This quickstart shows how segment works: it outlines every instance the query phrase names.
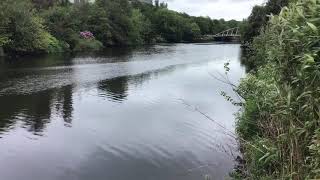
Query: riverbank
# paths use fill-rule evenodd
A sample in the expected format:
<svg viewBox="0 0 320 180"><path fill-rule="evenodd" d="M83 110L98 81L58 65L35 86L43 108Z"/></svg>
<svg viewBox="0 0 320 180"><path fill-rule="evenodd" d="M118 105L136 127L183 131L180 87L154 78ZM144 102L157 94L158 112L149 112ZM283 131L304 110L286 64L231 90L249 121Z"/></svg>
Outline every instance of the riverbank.
<svg viewBox="0 0 320 180"><path fill-rule="evenodd" d="M283 9L278 16L273 16L262 33L253 40L252 53L248 61L253 65L251 71L236 90L244 100L241 112L237 115L238 121L236 127L243 149L246 170L248 173L239 174L234 177L238 179L320 179L320 173L320 83L320 65L320 43L320 23L319 19L320 5L318 1L306 0L291 3L288 7Z"/></svg>

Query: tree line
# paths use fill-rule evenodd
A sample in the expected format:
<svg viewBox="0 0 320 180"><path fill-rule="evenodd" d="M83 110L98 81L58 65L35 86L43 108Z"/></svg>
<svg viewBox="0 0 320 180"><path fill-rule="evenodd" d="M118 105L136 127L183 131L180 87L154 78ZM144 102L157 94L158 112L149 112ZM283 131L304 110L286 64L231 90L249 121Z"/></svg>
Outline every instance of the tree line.
<svg viewBox="0 0 320 180"><path fill-rule="evenodd" d="M111 46L127 46L149 44L161 42L175 43L178 42L193 42L202 35L209 34L214 34L229 28L239 26L240 22L234 20L226 21L223 19L212 19L208 17L197 17L191 16L185 13L179 13L168 9L167 4L156 1L156 5L145 4L138 1L118 0L97 0L92 3L73 4L66 0L0 0L0 7L0 46L8 53L48 53L69 51L98 50L104 47ZM89 37L80 36L85 32L89 32L93 35Z"/></svg>

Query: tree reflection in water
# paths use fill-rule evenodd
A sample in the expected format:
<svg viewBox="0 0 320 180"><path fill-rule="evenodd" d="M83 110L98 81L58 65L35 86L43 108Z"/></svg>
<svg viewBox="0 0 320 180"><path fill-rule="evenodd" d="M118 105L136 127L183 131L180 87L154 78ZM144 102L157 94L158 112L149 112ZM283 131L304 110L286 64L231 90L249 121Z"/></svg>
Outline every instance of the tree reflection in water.
<svg viewBox="0 0 320 180"><path fill-rule="evenodd" d="M0 107L1 111L6 113L0 113L0 131L5 132L15 125L18 121L22 122L22 126L26 128L29 131L40 136L46 127L46 124L50 122L51 116L53 110L57 110L57 114L61 114L62 118L66 123L71 124L72 122L73 103L72 100L72 85L58 89L53 89L40 92L33 94L18 95L14 94L12 95L0 96Z"/></svg>

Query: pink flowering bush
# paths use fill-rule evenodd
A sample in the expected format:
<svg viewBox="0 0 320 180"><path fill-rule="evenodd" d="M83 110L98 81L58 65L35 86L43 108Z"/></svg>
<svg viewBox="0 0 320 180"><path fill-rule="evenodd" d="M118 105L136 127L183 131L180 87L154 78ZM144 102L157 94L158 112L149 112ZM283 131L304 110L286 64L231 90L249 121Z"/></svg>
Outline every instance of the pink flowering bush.
<svg viewBox="0 0 320 180"><path fill-rule="evenodd" d="M80 32L80 36L85 39L93 39L94 37L94 35L89 31L82 31L84 32Z"/></svg>
<svg viewBox="0 0 320 180"><path fill-rule="evenodd" d="M84 32L80 32L80 38L78 39L76 44L74 48L73 47L73 51L97 51L101 50L104 46L103 45L100 41L96 40L93 34L89 31L82 31Z"/></svg>

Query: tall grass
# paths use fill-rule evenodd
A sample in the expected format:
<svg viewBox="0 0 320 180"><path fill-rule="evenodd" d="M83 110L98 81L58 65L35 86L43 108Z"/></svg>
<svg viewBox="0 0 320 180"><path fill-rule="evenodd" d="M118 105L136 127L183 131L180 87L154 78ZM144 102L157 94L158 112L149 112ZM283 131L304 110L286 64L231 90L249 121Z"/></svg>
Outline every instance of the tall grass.
<svg viewBox="0 0 320 180"><path fill-rule="evenodd" d="M253 55L249 60L257 66L257 71L248 75L241 83L237 91L245 100L241 111L238 116L237 132L242 140L248 173L247 179L320 179L320 0L300 0L292 3L287 7L283 8L280 14L271 18L268 24L258 37L253 41Z"/></svg>

